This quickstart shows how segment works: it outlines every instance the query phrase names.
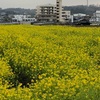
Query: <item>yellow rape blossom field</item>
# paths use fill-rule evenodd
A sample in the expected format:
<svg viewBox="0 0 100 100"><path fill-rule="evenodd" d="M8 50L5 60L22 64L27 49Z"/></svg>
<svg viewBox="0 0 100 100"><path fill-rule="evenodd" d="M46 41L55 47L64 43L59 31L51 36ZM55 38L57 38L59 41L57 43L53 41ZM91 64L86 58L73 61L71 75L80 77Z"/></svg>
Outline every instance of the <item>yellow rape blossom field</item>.
<svg viewBox="0 0 100 100"><path fill-rule="evenodd" d="M0 100L100 100L100 28L94 27L82 27L60 26L42 26L20 25L1 25L0 28Z"/></svg>

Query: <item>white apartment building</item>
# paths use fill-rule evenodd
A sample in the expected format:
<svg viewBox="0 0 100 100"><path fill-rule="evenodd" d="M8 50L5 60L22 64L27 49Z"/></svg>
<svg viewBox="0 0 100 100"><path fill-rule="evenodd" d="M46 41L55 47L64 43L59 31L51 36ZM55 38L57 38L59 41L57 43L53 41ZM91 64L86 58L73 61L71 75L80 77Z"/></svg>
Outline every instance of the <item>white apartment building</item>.
<svg viewBox="0 0 100 100"><path fill-rule="evenodd" d="M71 20L71 12L69 11L62 11L62 22L69 22L67 21Z"/></svg>
<svg viewBox="0 0 100 100"><path fill-rule="evenodd" d="M35 18L31 18L31 15L14 15L14 17L12 19L13 22L32 22L36 20Z"/></svg>
<svg viewBox="0 0 100 100"><path fill-rule="evenodd" d="M100 24L100 11L96 11L93 15L90 20L90 22L96 24Z"/></svg>
<svg viewBox="0 0 100 100"><path fill-rule="evenodd" d="M64 11L62 7L62 0L56 0L56 5L52 5L52 4L45 5L37 6L37 14L36 15L37 21L42 22L65 22L67 18L68 19L69 18L71 13L69 12L71 11Z"/></svg>
<svg viewBox="0 0 100 100"><path fill-rule="evenodd" d="M37 6L37 14L36 15L37 21L42 22L55 22L56 20L56 6L51 4L49 4L45 5Z"/></svg>

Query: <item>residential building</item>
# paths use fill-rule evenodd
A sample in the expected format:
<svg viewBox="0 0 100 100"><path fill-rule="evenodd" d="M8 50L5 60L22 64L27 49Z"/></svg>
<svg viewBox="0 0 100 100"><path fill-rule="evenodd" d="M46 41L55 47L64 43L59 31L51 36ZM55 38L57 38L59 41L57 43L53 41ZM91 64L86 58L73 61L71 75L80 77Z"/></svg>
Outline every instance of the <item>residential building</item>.
<svg viewBox="0 0 100 100"><path fill-rule="evenodd" d="M37 6L37 11L36 18L38 22L59 22L57 23L61 22L65 22L68 21L69 17L70 19L70 13L71 15L70 11L64 11L62 5L62 0L56 0L56 5L54 5L50 4Z"/></svg>
<svg viewBox="0 0 100 100"><path fill-rule="evenodd" d="M82 13L76 13L78 14L73 14L74 19L81 19L87 15Z"/></svg>
<svg viewBox="0 0 100 100"><path fill-rule="evenodd" d="M11 18L7 13L3 12L1 13L0 14L0 23L2 23L11 22Z"/></svg>
<svg viewBox="0 0 100 100"><path fill-rule="evenodd" d="M79 13L71 15L71 21L72 23L77 22L82 19L84 19L84 17L88 15L82 13Z"/></svg>
<svg viewBox="0 0 100 100"><path fill-rule="evenodd" d="M62 22L69 22L71 19L71 12L69 11L64 11L63 9L62 14Z"/></svg>
<svg viewBox="0 0 100 100"><path fill-rule="evenodd" d="M55 22L56 20L56 6L51 4L49 4L45 5L37 6L37 14L36 15L37 21L42 22Z"/></svg>
<svg viewBox="0 0 100 100"><path fill-rule="evenodd" d="M98 11L100 10L96 11L93 15L90 20L91 23L96 24L100 24L100 11Z"/></svg>
<svg viewBox="0 0 100 100"><path fill-rule="evenodd" d="M32 22L36 20L36 19L31 17L31 15L14 15L12 19L12 22Z"/></svg>

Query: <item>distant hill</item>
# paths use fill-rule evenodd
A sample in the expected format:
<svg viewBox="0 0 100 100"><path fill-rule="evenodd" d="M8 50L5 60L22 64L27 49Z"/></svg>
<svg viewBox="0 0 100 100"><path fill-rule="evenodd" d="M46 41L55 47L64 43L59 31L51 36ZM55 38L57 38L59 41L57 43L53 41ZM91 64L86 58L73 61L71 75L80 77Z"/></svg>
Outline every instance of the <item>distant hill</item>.
<svg viewBox="0 0 100 100"><path fill-rule="evenodd" d="M100 10L100 6L91 5L88 7L84 5L78 5L76 6L64 6L64 10L70 10L72 14L79 13L84 13L90 15L92 15L96 10ZM36 9L31 9L17 8L10 8L4 9L0 8L0 13L14 14L28 14L34 16L36 13Z"/></svg>
<svg viewBox="0 0 100 100"><path fill-rule="evenodd" d="M0 13L13 14L28 14L34 16L36 12L36 10L34 9L30 9L18 8L10 8L4 9L0 8Z"/></svg>
<svg viewBox="0 0 100 100"><path fill-rule="evenodd" d="M93 15L93 14L96 10L100 10L100 6L91 5L87 7L88 6L81 5L77 5L79 6L64 6L64 10L70 10L72 14L79 13L84 13L89 15Z"/></svg>

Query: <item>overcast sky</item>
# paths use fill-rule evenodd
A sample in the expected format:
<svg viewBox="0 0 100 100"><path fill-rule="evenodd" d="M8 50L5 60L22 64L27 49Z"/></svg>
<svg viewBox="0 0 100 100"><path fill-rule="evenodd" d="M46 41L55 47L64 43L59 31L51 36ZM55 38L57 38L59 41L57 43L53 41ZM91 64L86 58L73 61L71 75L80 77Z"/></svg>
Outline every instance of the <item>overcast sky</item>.
<svg viewBox="0 0 100 100"><path fill-rule="evenodd" d="M0 7L3 8L18 8L16 7L24 8L28 8L33 9L38 5L51 3L49 4L55 4L56 0L0 0ZM76 5L86 5L87 1L88 0L63 0L63 4L64 6L67 5L65 6ZM97 4L95 5L100 4L100 0L89 0L89 4Z"/></svg>

